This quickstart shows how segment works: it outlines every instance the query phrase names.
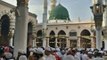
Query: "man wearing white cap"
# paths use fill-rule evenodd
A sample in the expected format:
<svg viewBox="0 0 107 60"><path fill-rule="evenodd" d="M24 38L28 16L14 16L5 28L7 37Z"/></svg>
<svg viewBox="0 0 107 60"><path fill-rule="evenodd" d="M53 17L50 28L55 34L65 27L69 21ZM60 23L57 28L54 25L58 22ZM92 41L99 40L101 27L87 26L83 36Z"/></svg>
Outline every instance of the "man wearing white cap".
<svg viewBox="0 0 107 60"><path fill-rule="evenodd" d="M62 55L59 47L57 47L56 49L56 53L61 59L62 57Z"/></svg>
<svg viewBox="0 0 107 60"><path fill-rule="evenodd" d="M44 53L44 52L43 48L39 47L38 49L37 47L37 52L36 52L38 56L37 57L38 60L45 60Z"/></svg>
<svg viewBox="0 0 107 60"><path fill-rule="evenodd" d="M19 60L27 60L27 58L25 54L25 51L21 50L18 52L20 53Z"/></svg>
<svg viewBox="0 0 107 60"><path fill-rule="evenodd" d="M45 52L45 57L44 55L45 60L56 60L55 56L51 54L51 49L50 48L46 48L44 54Z"/></svg>

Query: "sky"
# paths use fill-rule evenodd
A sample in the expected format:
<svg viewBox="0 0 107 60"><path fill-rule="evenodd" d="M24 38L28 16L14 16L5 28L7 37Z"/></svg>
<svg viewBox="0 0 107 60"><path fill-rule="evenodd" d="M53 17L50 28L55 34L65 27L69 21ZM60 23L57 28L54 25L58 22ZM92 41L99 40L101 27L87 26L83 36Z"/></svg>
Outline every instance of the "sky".
<svg viewBox="0 0 107 60"><path fill-rule="evenodd" d="M79 18L82 20L87 20L91 19L93 15L91 10L90 7L91 6L92 6L91 0L57 0L57 5L60 3L62 5L68 10L69 14L71 20L77 20ZM39 23L41 23L43 19L42 20L43 12L43 0L29 0L29 6L28 4L29 10L29 11L37 15L37 19ZM16 1L18 0L2 0L5 1L11 4L16 6ZM50 0L48 0L48 13L50 9Z"/></svg>

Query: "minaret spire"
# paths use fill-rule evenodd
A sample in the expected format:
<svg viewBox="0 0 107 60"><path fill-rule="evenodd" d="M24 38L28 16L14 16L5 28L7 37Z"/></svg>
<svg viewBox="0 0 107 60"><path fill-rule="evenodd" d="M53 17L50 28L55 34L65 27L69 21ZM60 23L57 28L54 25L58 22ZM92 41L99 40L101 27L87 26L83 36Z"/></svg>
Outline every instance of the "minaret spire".
<svg viewBox="0 0 107 60"><path fill-rule="evenodd" d="M44 4L43 8L44 6L43 18L43 22L42 29L43 27L42 34L43 46L44 48L47 47L46 38L46 34L47 22L47 4L48 6L47 0L44 0Z"/></svg>
<svg viewBox="0 0 107 60"><path fill-rule="evenodd" d="M56 4L56 0L51 0L51 11L54 7L55 9Z"/></svg>

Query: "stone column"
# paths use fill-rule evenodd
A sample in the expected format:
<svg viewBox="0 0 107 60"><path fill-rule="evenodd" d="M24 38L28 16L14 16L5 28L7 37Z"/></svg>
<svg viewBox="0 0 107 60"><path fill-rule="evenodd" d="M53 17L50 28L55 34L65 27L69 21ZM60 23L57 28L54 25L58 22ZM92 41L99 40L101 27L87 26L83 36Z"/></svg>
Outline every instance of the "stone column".
<svg viewBox="0 0 107 60"><path fill-rule="evenodd" d="M13 40L14 30L12 30L11 33L12 35L10 39L9 45L12 46L13 46Z"/></svg>
<svg viewBox="0 0 107 60"><path fill-rule="evenodd" d="M102 42L101 35L102 37L102 32L101 28L97 29L96 27L96 48L100 50L102 46Z"/></svg>
<svg viewBox="0 0 107 60"><path fill-rule="evenodd" d="M70 45L70 41L67 36L66 40L65 44L66 42L66 47L68 47L69 49Z"/></svg>
<svg viewBox="0 0 107 60"><path fill-rule="evenodd" d="M33 40L33 47L37 47L36 38Z"/></svg>
<svg viewBox="0 0 107 60"><path fill-rule="evenodd" d="M77 48L81 48L80 43L80 37L78 37L77 44Z"/></svg>
<svg viewBox="0 0 107 60"><path fill-rule="evenodd" d="M32 39L30 39L31 41L30 45L32 45L32 47L35 47L36 38L36 34L33 32L30 38Z"/></svg>
<svg viewBox="0 0 107 60"><path fill-rule="evenodd" d="M95 46L95 42L92 35L91 40L91 48L95 48L95 47L94 44Z"/></svg>
<svg viewBox="0 0 107 60"><path fill-rule="evenodd" d="M49 37L47 37L46 40L46 47L49 47Z"/></svg>
<svg viewBox="0 0 107 60"><path fill-rule="evenodd" d="M22 51L26 52L27 44L27 31L28 27L27 29L28 25L28 0L17 0L17 7L15 13L16 11L16 20L15 33L14 46L14 57L16 58L18 54L19 49L20 50L24 50Z"/></svg>
<svg viewBox="0 0 107 60"><path fill-rule="evenodd" d="M36 40L37 42L37 37L35 38L35 42L34 46L37 47L37 43Z"/></svg>
<svg viewBox="0 0 107 60"><path fill-rule="evenodd" d="M57 47L57 39L58 39L56 35L55 42L55 47Z"/></svg>

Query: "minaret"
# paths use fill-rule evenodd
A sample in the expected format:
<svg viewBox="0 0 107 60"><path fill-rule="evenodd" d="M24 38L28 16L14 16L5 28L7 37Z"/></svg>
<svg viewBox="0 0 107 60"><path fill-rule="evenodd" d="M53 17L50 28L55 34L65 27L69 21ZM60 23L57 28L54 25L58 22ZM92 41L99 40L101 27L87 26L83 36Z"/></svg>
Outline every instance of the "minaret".
<svg viewBox="0 0 107 60"><path fill-rule="evenodd" d="M102 47L102 29L103 15L105 7L103 4L103 0L92 0L93 6L91 7L93 15L94 15L94 18L96 30L96 47L99 51Z"/></svg>
<svg viewBox="0 0 107 60"><path fill-rule="evenodd" d="M42 34L43 46L44 48L47 47L47 46L46 34L47 22L47 4L48 6L47 0L44 0L44 4L43 8L44 6L43 18L43 23L42 28L43 28L42 32L43 30Z"/></svg>
<svg viewBox="0 0 107 60"><path fill-rule="evenodd" d="M51 0L51 10L55 8L56 4L56 0Z"/></svg>

